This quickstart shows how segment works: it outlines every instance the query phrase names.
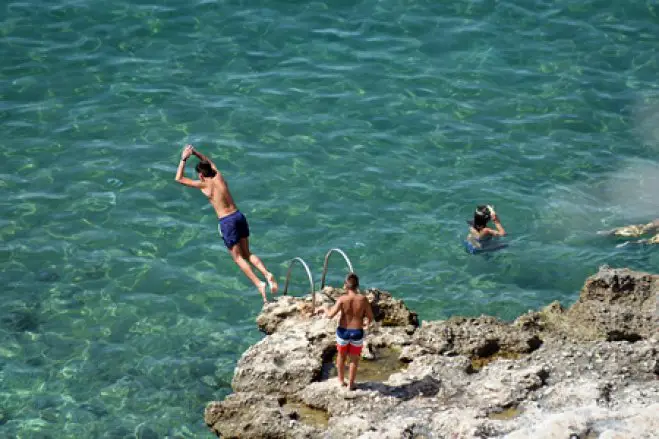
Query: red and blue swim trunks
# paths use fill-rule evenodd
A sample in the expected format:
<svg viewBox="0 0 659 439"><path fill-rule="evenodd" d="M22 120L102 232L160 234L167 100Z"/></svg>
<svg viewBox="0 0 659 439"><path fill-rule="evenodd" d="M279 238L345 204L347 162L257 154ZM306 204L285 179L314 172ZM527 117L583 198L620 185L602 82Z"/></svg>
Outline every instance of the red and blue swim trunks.
<svg viewBox="0 0 659 439"><path fill-rule="evenodd" d="M350 329L338 327L336 331L336 335L337 349L339 353L343 354L347 353L349 355L360 355L363 347L364 329Z"/></svg>
<svg viewBox="0 0 659 439"><path fill-rule="evenodd" d="M250 235L248 223L246 217L238 210L228 215L218 219L218 230L227 248L230 249L238 243L242 238L246 238Z"/></svg>

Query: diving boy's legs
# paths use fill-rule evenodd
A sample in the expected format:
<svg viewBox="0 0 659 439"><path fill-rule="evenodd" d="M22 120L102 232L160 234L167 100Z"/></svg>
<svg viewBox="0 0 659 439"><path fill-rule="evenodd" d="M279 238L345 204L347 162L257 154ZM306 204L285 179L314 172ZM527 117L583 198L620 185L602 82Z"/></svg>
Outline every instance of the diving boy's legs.
<svg viewBox="0 0 659 439"><path fill-rule="evenodd" d="M247 260L259 270L265 277L271 289L272 294L276 294L278 290L278 285L273 275L268 271L263 263L259 257L254 254L252 254L249 248L249 237L244 237L240 239L239 244L242 257Z"/></svg>
<svg viewBox="0 0 659 439"><path fill-rule="evenodd" d="M240 268L244 273L253 283L257 288L263 299L264 303L267 303L266 290L266 283L261 281L255 274L252 269L250 265L247 261L242 255L239 245L235 245L228 249L234 261Z"/></svg>
<svg viewBox="0 0 659 439"><path fill-rule="evenodd" d="M247 220L243 214L238 210L218 220L218 227L220 234L234 261L254 284L263 298L264 303L267 303L267 298L265 293L266 283L261 281L254 273L250 265L250 261L254 262L256 267L264 273L273 292L277 290L277 286L272 275L267 272L260 259L250 254L249 250L248 239L250 234Z"/></svg>

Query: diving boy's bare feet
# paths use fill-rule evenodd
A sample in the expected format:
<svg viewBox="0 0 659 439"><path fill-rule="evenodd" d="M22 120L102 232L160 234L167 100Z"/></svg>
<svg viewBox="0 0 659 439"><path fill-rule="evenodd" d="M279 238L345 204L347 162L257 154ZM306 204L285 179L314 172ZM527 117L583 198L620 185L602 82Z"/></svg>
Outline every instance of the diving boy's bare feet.
<svg viewBox="0 0 659 439"><path fill-rule="evenodd" d="M259 292L261 295L263 299L264 304L267 304L268 302L266 295L266 282L260 282L257 288L258 288Z"/></svg>
<svg viewBox="0 0 659 439"><path fill-rule="evenodd" d="M275 278L272 274L273 273L269 273L266 275L266 279L270 288L271 292L273 295L277 294L278 290L278 285Z"/></svg>

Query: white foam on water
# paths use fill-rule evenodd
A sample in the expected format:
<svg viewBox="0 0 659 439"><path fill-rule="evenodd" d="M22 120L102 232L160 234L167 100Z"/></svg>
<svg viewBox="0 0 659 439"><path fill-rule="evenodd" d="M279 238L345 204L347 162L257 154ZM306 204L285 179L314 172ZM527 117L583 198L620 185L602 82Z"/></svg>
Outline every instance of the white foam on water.
<svg viewBox="0 0 659 439"><path fill-rule="evenodd" d="M644 96L639 96L632 110L632 114L634 129L643 144L658 151L659 149L659 93L648 93Z"/></svg>
<svg viewBox="0 0 659 439"><path fill-rule="evenodd" d="M615 216L623 221L633 221L648 222L659 217L659 163L648 160L639 159L628 162L608 179L604 187L603 198L603 203Z"/></svg>
<svg viewBox="0 0 659 439"><path fill-rule="evenodd" d="M622 162L619 170L607 176L600 184L582 183L555 186L546 194L543 205L539 210L539 215L535 222L540 236L557 239L600 231L631 224L646 223L659 217L659 163L650 160L634 159Z"/></svg>

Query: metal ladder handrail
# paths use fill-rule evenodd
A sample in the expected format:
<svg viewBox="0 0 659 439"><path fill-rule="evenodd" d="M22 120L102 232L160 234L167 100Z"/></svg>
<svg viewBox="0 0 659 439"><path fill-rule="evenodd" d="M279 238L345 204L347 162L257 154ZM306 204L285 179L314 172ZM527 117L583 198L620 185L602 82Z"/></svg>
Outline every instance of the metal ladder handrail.
<svg viewBox="0 0 659 439"><path fill-rule="evenodd" d="M287 292L289 283L292 269L295 262L301 263L305 270L307 274L310 284L310 292L312 299L312 306L315 310L315 296L314 285L312 275L310 270L308 266L304 260L300 257L294 257L290 262L287 274L284 290L282 294L286 296Z"/></svg>
<svg viewBox="0 0 659 439"><path fill-rule="evenodd" d="M322 276L321 281L320 290L324 289L326 276L328 270L328 266L329 258L333 252L339 253L344 259L349 268L349 272L354 272L354 270L351 262L347 255L341 249L337 248L331 248L325 256Z"/></svg>

